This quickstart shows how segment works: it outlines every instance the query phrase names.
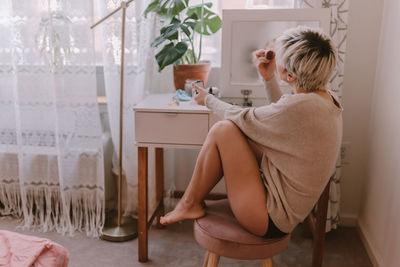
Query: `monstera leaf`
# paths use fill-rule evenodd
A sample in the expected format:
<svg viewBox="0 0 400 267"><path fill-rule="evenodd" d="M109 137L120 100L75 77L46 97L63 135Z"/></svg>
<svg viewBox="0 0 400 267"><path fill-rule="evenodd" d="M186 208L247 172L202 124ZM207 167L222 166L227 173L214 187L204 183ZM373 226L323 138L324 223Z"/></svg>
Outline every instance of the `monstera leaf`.
<svg viewBox="0 0 400 267"><path fill-rule="evenodd" d="M163 26L160 30L160 34L151 44L152 47L159 47L162 43L163 47L155 56L159 66L159 71L172 64L195 64L201 59L202 35L210 35L218 31L222 25L221 19L211 9L213 3L203 3L199 5L189 7L189 0L153 0L147 7L144 14L145 16L150 13L157 13ZM200 35L198 48L195 38L198 32ZM188 48L190 44L190 50Z"/></svg>
<svg viewBox="0 0 400 267"><path fill-rule="evenodd" d="M176 17L172 19L170 24L161 28L160 32L160 36L159 36L153 41L151 45L152 47L156 47L165 41L168 40L172 41L173 40L178 40L179 38L179 33L180 29L188 38L190 38L192 34L190 30L191 29L193 30L196 24L196 20L198 20L197 14L193 13L192 15L188 17L182 22L177 18Z"/></svg>
<svg viewBox="0 0 400 267"><path fill-rule="evenodd" d="M165 41L168 40L172 41L173 40L177 40L179 36L178 30L182 25L180 20L176 18L173 18L170 24L160 29L160 36L159 36L152 42L151 47L156 47Z"/></svg>
<svg viewBox="0 0 400 267"><path fill-rule="evenodd" d="M144 13L145 17L146 17L148 13L153 12L157 13L157 15L171 18L177 15L183 10L188 7L189 0L156 0L149 4Z"/></svg>
<svg viewBox="0 0 400 267"><path fill-rule="evenodd" d="M159 71L163 70L168 65L172 64L183 56L186 52L188 48L187 44L184 42L178 42L175 46L173 42L170 42L170 43L164 46L162 50L157 53L155 57L159 66Z"/></svg>
<svg viewBox="0 0 400 267"><path fill-rule="evenodd" d="M215 33L221 28L222 24L222 22L218 15L212 11L211 12L212 3L208 2L203 4L198 5L188 8L187 15L190 16L195 13L199 19L200 18L196 23L194 27L195 31L204 35L211 35Z"/></svg>

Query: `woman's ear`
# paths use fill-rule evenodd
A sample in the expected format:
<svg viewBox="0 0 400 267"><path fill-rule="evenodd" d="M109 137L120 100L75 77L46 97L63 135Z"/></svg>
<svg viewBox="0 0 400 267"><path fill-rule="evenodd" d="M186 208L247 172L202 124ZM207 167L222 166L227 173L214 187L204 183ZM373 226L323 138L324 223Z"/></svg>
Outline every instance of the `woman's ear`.
<svg viewBox="0 0 400 267"><path fill-rule="evenodd" d="M287 77L287 82L291 83L295 81L296 79L296 75L295 75L291 73L287 72L287 76L286 79Z"/></svg>

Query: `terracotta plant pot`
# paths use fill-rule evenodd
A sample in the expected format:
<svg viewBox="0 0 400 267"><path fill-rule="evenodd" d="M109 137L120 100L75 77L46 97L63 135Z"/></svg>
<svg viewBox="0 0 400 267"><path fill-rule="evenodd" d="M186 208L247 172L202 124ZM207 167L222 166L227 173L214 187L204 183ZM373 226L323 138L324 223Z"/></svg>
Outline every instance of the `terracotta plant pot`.
<svg viewBox="0 0 400 267"><path fill-rule="evenodd" d="M211 63L209 62L200 62L202 63L192 64L185 64L183 65L173 66L174 82L174 83L176 90L180 89L184 90L185 82L187 79L202 80L204 84L204 86L206 86L210 69L211 69Z"/></svg>

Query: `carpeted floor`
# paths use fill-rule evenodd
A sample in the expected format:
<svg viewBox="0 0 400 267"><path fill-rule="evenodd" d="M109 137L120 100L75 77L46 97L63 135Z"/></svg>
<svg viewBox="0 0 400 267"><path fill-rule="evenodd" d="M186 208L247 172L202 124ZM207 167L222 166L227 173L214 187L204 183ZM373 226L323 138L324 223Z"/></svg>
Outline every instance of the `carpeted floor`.
<svg viewBox="0 0 400 267"><path fill-rule="evenodd" d="M54 233L46 233L25 231L15 228L20 223L15 219L5 217L0 219L0 229L14 231L29 235L33 235L50 239L67 248L70 253L70 267L120 267L147 266L177 267L202 266L203 259L205 252L195 241L192 235L192 221L187 221L169 226L163 229L152 228L149 233L149 262L140 264L137 260L137 239L121 243L114 243L86 237L78 232L74 237L64 236ZM327 234L324 258L324 267L372 267L365 250L355 228L341 228ZM301 237L301 228L297 227L293 234L291 243L288 249L274 258L275 267L302 267L311 266L311 252L312 240ZM243 261L221 258L219 266L230 266L234 267L245 266L261 266L261 261Z"/></svg>

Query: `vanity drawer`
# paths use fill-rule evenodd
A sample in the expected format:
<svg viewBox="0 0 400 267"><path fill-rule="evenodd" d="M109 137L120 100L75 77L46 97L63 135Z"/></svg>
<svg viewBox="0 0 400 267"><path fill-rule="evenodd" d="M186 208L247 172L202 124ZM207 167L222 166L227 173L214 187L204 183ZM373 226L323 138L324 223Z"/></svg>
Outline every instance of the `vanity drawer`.
<svg viewBox="0 0 400 267"><path fill-rule="evenodd" d="M154 143L177 144L189 144L202 145L208 132L209 122L209 114L180 113L162 112L145 112L135 111L136 129L135 128L136 142L141 143Z"/></svg>

